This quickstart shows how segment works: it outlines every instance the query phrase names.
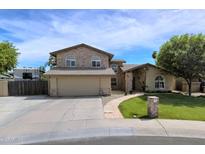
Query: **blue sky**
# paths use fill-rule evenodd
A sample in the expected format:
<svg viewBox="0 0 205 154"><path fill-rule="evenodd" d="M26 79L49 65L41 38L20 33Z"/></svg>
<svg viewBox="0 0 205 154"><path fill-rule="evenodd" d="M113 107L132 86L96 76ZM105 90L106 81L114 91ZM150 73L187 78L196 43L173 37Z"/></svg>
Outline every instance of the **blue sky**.
<svg viewBox="0 0 205 154"><path fill-rule="evenodd" d="M154 63L154 62L151 56L154 50L158 51L161 44L162 44L172 36L187 33L205 33L205 10L0 10L0 41L6 40L14 43L15 46L19 49L20 55L18 61L19 62L18 66L37 67L44 64L47 60L49 56L49 52L71 46L80 43L86 43L114 54L116 58L126 59L127 63L134 63L138 64L143 63Z"/></svg>

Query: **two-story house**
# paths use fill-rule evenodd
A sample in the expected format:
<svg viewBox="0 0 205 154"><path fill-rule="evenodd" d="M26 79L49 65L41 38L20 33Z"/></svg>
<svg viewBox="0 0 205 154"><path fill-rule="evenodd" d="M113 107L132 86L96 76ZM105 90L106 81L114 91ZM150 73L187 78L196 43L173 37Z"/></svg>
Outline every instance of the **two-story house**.
<svg viewBox="0 0 205 154"><path fill-rule="evenodd" d="M170 91L175 89L175 77L167 71L160 68L154 65L148 63L144 64L124 64L127 63L123 60L112 59L113 55L107 52L85 44L81 44L49 53L56 58L56 66L49 71L44 74L48 77L49 85L49 96L78 96L101 95L110 95L112 90L120 90L124 91L128 93L132 91Z"/></svg>
<svg viewBox="0 0 205 154"><path fill-rule="evenodd" d="M49 95L54 96L70 96L105 95L111 95L111 77L115 74L110 66L110 62L113 56L112 54L90 46L85 44L80 44L71 47L56 51L50 53L51 55L56 57L56 67L45 73L46 76L48 76L49 86Z"/></svg>

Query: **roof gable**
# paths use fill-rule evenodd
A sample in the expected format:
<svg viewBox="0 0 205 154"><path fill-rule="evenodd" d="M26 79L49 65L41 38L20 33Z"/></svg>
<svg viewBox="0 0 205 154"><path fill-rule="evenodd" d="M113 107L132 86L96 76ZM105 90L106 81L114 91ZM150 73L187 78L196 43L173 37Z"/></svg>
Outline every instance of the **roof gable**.
<svg viewBox="0 0 205 154"><path fill-rule="evenodd" d="M123 66L121 68L123 72L127 72L126 71L138 66L140 65L137 64L123 64Z"/></svg>
<svg viewBox="0 0 205 154"><path fill-rule="evenodd" d="M155 68L158 69L159 69L168 73L172 74L172 73L166 70L165 69L155 65L148 63L146 63L144 64L139 65L135 64L128 64L128 66L126 66L123 68L124 67L120 68L124 71L122 72L127 72L142 68L146 66L150 66Z"/></svg>
<svg viewBox="0 0 205 154"><path fill-rule="evenodd" d="M110 53L97 48L91 46L83 43L81 44L76 45L66 48L51 52L50 55L56 56L57 53L58 55L58 53L67 51L81 47L83 47L91 49L95 51L109 56L110 58L110 60L113 56L114 55Z"/></svg>

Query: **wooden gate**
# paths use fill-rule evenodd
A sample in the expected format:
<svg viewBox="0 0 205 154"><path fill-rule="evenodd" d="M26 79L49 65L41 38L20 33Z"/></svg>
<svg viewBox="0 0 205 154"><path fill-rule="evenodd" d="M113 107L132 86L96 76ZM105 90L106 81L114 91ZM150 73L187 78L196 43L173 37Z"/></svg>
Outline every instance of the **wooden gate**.
<svg viewBox="0 0 205 154"><path fill-rule="evenodd" d="M48 93L48 81L36 81L28 80L25 80L21 81L9 81L8 84L8 92L10 96L14 96L31 95L47 95Z"/></svg>

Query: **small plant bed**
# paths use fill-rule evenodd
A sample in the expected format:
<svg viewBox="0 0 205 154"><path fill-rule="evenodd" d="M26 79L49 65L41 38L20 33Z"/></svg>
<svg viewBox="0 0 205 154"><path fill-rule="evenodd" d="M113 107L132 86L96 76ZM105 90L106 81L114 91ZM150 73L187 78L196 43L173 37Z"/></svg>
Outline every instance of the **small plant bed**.
<svg viewBox="0 0 205 154"><path fill-rule="evenodd" d="M133 98L127 100L122 102L119 106L119 109L122 114L124 118L148 118L147 115L147 96L155 96L159 97L159 118L166 119L171 119L192 120L198 120L205 121L205 98L203 97L191 97L179 94L167 93L147 93L145 95Z"/></svg>

